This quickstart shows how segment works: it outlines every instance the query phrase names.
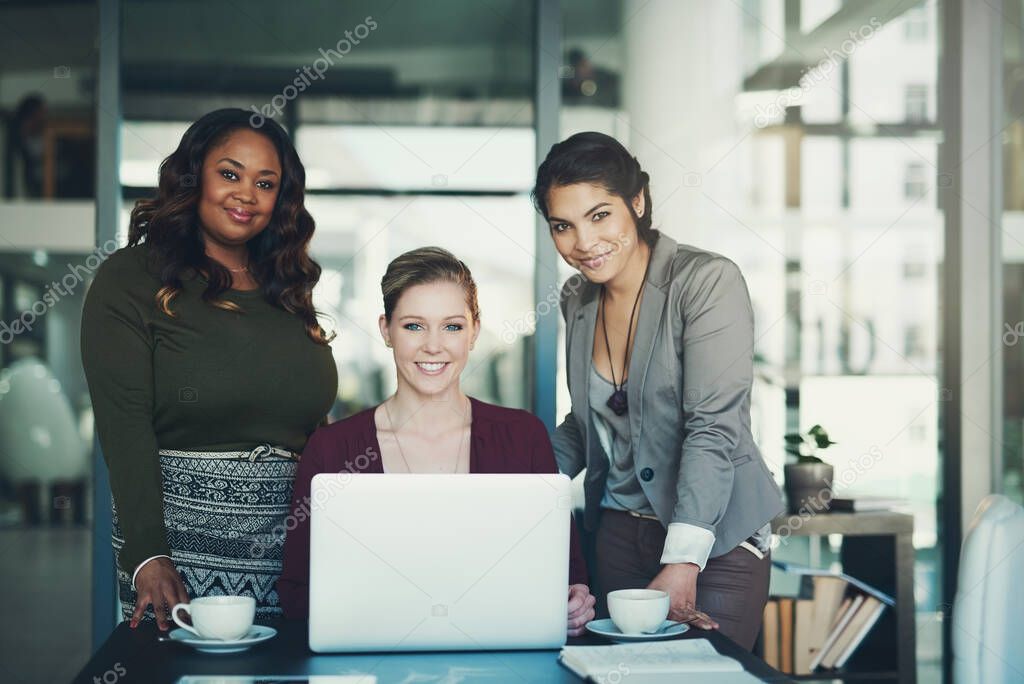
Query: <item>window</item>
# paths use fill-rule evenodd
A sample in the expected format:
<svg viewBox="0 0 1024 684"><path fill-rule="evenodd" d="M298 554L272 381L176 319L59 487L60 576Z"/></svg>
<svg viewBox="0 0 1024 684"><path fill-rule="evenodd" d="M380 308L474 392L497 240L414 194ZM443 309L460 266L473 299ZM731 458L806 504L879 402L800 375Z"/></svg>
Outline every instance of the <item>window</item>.
<svg viewBox="0 0 1024 684"><path fill-rule="evenodd" d="M921 123L929 120L928 110L929 100L929 89L927 85L913 84L905 85L905 121L909 123Z"/></svg>
<svg viewBox="0 0 1024 684"><path fill-rule="evenodd" d="M904 197L908 200L915 200L924 196L927 191L926 170L924 164L919 162L911 162L906 165L904 176Z"/></svg>
<svg viewBox="0 0 1024 684"><path fill-rule="evenodd" d="M929 36L929 17L927 12L928 8L924 6L918 6L908 10L903 17L904 37L908 42L923 42L927 40Z"/></svg>
<svg viewBox="0 0 1024 684"><path fill-rule="evenodd" d="M906 326L904 334L904 355L911 358L920 358L927 355L927 350L924 341L924 332L922 326L915 324Z"/></svg>

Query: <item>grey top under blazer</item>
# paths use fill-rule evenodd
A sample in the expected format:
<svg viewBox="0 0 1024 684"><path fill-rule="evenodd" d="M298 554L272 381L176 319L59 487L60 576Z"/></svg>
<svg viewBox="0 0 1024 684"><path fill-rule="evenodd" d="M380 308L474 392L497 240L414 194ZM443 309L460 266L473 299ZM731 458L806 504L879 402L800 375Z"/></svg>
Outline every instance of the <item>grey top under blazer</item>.
<svg viewBox="0 0 1024 684"><path fill-rule="evenodd" d="M781 494L750 432L750 396L753 368L753 315L746 283L737 265L721 255L680 244L661 233L652 251L629 368L627 388L630 428L635 464L644 493L662 524L685 523L709 530L715 537L711 558L732 550L784 510ZM600 287L576 273L562 288L561 307L566 324L566 359L572 410L557 428L552 439L559 470L573 477L586 467L584 525L595 530L609 462L594 431L588 397L591 362Z"/></svg>

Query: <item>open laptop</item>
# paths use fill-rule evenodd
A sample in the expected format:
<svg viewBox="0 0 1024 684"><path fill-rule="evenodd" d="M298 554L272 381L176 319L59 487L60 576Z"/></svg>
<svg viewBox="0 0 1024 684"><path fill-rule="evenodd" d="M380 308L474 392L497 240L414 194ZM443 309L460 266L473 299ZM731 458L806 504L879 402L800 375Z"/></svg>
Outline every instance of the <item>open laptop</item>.
<svg viewBox="0 0 1024 684"><path fill-rule="evenodd" d="M312 481L310 512L311 535L309 648L316 652L529 649L560 648L566 641L566 629L571 497L569 478L554 474L340 474L317 474Z"/></svg>

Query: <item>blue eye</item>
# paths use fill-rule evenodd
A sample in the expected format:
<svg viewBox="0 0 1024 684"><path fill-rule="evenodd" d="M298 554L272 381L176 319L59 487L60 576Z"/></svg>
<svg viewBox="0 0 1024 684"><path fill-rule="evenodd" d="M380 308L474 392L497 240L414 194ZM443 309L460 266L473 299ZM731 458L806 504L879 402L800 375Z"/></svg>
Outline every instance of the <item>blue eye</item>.
<svg viewBox="0 0 1024 684"><path fill-rule="evenodd" d="M454 333L463 330L463 326L459 324L449 324L449 325L445 327L449 329L454 329Z"/></svg>
<svg viewBox="0 0 1024 684"><path fill-rule="evenodd" d="M403 326L404 329L409 330L419 329L421 328L420 324L416 323L408 323Z"/></svg>

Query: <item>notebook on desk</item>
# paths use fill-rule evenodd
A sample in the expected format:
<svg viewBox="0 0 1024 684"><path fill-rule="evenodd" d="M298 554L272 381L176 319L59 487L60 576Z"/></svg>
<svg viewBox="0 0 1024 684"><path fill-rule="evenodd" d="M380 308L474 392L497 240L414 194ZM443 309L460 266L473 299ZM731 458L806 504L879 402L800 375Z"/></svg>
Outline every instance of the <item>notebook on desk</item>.
<svg viewBox="0 0 1024 684"><path fill-rule="evenodd" d="M634 684L656 684L679 681L679 675L700 675L699 681L717 684L742 684L761 681L745 671L739 661L720 654L706 639L687 639L673 641L619 644L604 646L567 646L562 649L559 659L560 663L584 679L601 684L613 684L624 681Z"/></svg>

